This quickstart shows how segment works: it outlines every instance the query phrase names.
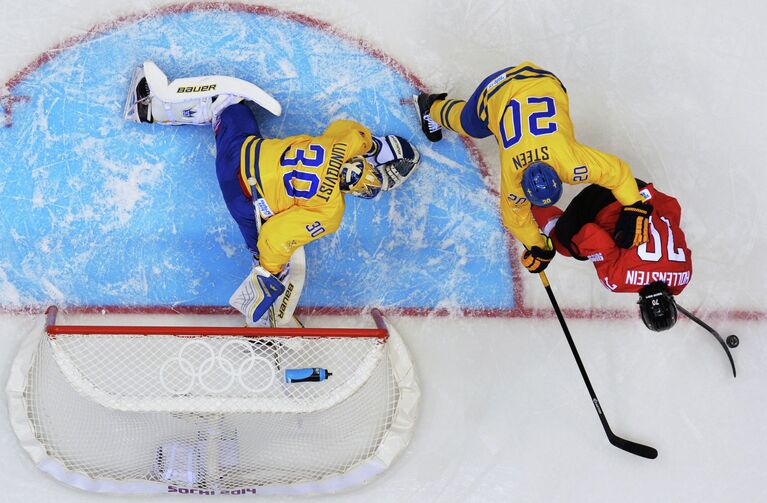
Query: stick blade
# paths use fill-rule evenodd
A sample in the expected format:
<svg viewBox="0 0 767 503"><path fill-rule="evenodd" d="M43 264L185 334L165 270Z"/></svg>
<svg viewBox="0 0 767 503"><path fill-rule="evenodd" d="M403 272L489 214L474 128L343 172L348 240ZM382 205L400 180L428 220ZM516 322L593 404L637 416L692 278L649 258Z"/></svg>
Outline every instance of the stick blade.
<svg viewBox="0 0 767 503"><path fill-rule="evenodd" d="M608 437L611 444L625 451L638 456L649 459L656 459L658 455L658 451L652 447L640 444L612 435Z"/></svg>

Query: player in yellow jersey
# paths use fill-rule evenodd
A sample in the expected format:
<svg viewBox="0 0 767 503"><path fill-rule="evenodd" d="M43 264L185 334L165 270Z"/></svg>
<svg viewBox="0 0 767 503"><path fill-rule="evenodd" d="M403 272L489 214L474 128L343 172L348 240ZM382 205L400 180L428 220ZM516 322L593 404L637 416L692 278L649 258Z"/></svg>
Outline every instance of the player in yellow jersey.
<svg viewBox="0 0 767 503"><path fill-rule="evenodd" d="M430 141L440 141L443 127L462 135L477 138L494 136L499 146L501 162L501 209L503 224L525 247L520 261L531 272L536 273L544 270L555 254L550 242L540 231L532 215L531 205L545 207L555 204L562 193L562 184L595 184L608 188L623 207L615 229L615 241L620 248L631 248L649 240L648 218L653 208L641 198L634 176L628 165L616 156L591 148L576 141L569 113L568 95L564 86L555 75L528 62L496 72L484 79L467 101L447 98L446 94L421 94L415 98L423 131Z"/></svg>
<svg viewBox="0 0 767 503"><path fill-rule="evenodd" d="M252 84L229 77L214 76L179 79L168 84L164 74L149 62L134 73L126 108L126 118L139 122L155 122L168 125L213 123L216 137L216 174L226 206L239 227L247 246L254 258L255 267L229 302L244 313L249 324L266 325L265 315L275 301L291 294L293 309L300 293L286 286L292 257L307 243L337 231L344 213L344 196L348 194L367 199L400 186L413 172L419 161L419 155L415 148L403 138L393 135L375 138L366 127L352 120L334 120L320 136L301 135L274 139L262 137L255 115L260 106L278 115L281 109L275 100ZM284 318L284 305L279 315Z"/></svg>

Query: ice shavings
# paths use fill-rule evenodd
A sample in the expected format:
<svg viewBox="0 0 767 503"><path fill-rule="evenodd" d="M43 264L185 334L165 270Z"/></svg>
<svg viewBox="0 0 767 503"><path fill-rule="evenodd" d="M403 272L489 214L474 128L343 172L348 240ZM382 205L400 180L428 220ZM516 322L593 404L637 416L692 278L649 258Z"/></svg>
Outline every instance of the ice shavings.
<svg viewBox="0 0 767 503"><path fill-rule="evenodd" d="M142 162L132 166L121 166L102 159L101 163L110 173L104 179L105 196L102 200L102 213L107 213L114 217L103 222L101 227L104 232L116 227L125 226L130 221L133 211L141 201L147 198L150 191L161 177L163 168L163 164L154 164Z"/></svg>
<svg viewBox="0 0 767 503"><path fill-rule="evenodd" d="M4 261L3 263L0 263L0 306L4 306L9 307L22 305L22 296L17 287L9 279L6 270L12 267L10 263Z"/></svg>

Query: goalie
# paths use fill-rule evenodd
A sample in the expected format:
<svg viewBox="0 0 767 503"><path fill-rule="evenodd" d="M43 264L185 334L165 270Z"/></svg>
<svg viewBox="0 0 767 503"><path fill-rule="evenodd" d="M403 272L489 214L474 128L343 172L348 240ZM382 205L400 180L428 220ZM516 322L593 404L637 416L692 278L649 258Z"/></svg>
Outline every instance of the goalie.
<svg viewBox="0 0 767 503"><path fill-rule="evenodd" d="M367 128L352 120L335 120L320 136L300 135L277 139L262 138L255 115L260 106L275 115L282 113L279 103L255 85L232 77L212 76L178 79L170 83L155 63L146 62L134 72L125 108L125 119L137 122L157 123L165 125L213 124L216 142L216 173L225 204L238 226L254 261L253 270L228 302L244 314L248 325L257 326L289 324L303 284L303 245L337 231L344 213L344 196L348 194L371 200L382 192L395 189L412 175L419 161L419 153L406 139L392 135L374 137Z"/></svg>

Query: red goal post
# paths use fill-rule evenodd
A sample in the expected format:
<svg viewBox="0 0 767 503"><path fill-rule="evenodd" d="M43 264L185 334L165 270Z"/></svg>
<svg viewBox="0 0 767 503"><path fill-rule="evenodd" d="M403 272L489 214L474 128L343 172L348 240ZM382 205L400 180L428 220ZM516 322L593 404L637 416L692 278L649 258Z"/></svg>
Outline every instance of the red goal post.
<svg viewBox="0 0 767 503"><path fill-rule="evenodd" d="M162 326L57 325L58 308L48 308L44 335L18 354L8 386L12 422L24 448L40 468L65 483L91 491L121 493L242 494L304 494L334 492L365 482L386 469L408 443L414 426L420 392L409 353L398 333L377 308L370 311L377 328L273 328ZM314 375L310 382L290 380L287 376L308 371Z"/></svg>

